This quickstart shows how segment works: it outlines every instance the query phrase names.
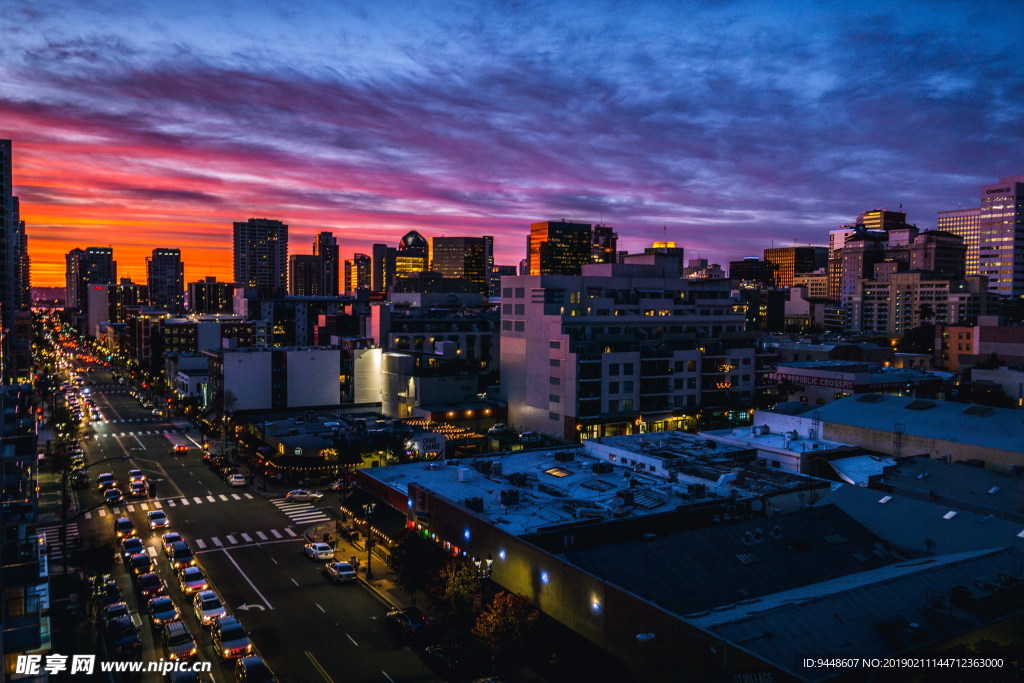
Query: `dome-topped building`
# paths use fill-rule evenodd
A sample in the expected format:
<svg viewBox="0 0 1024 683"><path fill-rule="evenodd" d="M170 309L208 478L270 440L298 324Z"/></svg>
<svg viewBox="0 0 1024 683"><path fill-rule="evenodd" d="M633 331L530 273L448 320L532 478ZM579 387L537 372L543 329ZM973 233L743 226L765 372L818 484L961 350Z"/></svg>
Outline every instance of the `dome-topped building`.
<svg viewBox="0 0 1024 683"><path fill-rule="evenodd" d="M398 250L405 252L413 251L414 252L421 252L425 254L429 251L429 246L427 240L414 229L402 237L399 243Z"/></svg>

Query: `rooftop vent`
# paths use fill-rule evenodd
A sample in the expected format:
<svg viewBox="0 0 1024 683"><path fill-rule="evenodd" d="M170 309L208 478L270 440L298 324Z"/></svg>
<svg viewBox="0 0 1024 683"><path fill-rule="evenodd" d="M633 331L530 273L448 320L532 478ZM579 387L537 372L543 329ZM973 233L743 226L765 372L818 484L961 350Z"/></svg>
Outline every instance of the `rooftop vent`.
<svg viewBox="0 0 1024 683"><path fill-rule="evenodd" d="M892 496L890 496L886 495L879 499L877 503L883 504L888 503L891 499L892 501Z"/></svg>
<svg viewBox="0 0 1024 683"><path fill-rule="evenodd" d="M858 397L856 400L859 402L872 403L877 403L883 400L883 396L879 394L875 394L869 393Z"/></svg>
<svg viewBox="0 0 1024 683"><path fill-rule="evenodd" d="M736 555L737 559L744 565L750 565L755 564L760 562L761 560L756 554L752 553L741 553Z"/></svg>
<svg viewBox="0 0 1024 683"><path fill-rule="evenodd" d="M954 518L958 513L957 511L951 510L949 511L943 515L943 519L950 520Z"/></svg>
<svg viewBox="0 0 1024 683"><path fill-rule="evenodd" d="M986 416L993 412L993 408L988 406L972 405L964 410L962 414L980 417Z"/></svg>
<svg viewBox="0 0 1024 683"><path fill-rule="evenodd" d="M937 405L934 401L922 400L915 400L904 406L905 409L921 411L933 408Z"/></svg>

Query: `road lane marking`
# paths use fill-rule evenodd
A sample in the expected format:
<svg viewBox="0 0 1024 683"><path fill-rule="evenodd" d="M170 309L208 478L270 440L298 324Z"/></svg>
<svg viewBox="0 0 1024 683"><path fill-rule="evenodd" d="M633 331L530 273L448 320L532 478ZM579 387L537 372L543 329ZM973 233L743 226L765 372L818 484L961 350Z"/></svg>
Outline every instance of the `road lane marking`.
<svg viewBox="0 0 1024 683"><path fill-rule="evenodd" d="M196 539L195 541L197 546L201 549L205 548L206 546L206 542L201 539Z"/></svg>
<svg viewBox="0 0 1024 683"><path fill-rule="evenodd" d="M99 511L99 516L101 517L105 517L107 514L107 510L100 508Z"/></svg>
<svg viewBox="0 0 1024 683"><path fill-rule="evenodd" d="M355 640L350 634L346 633L346 636L353 644L354 645L358 647L358 643Z"/></svg>
<svg viewBox="0 0 1024 683"><path fill-rule="evenodd" d="M241 536L244 541L248 542L252 542L253 538L246 533L241 533Z"/></svg>
<svg viewBox="0 0 1024 683"><path fill-rule="evenodd" d="M297 535L291 528L287 527L284 530L287 534L293 537L296 537Z"/></svg>
<svg viewBox="0 0 1024 683"><path fill-rule="evenodd" d="M91 519L92 515L92 512L90 511L88 512L86 512L84 516L85 519Z"/></svg>
<svg viewBox="0 0 1024 683"><path fill-rule="evenodd" d="M219 494L219 496L218 496L222 501L226 502L229 500L227 496L224 494Z"/></svg>
<svg viewBox="0 0 1024 683"><path fill-rule="evenodd" d="M231 495L232 499L237 500L241 500L241 496L237 495L239 494L232 493Z"/></svg>
<svg viewBox="0 0 1024 683"><path fill-rule="evenodd" d="M237 540L231 535L227 535L226 538L229 543L234 544L232 545L237 544Z"/></svg>
<svg viewBox="0 0 1024 683"><path fill-rule="evenodd" d="M147 503L141 503L140 506L141 510L145 511L149 510L149 504Z"/></svg>
<svg viewBox="0 0 1024 683"><path fill-rule="evenodd" d="M193 502L197 504L201 504L203 503L203 499L201 497L197 496L193 498Z"/></svg>
<svg viewBox="0 0 1024 683"><path fill-rule="evenodd" d="M381 672L384 677L391 683L395 683L395 682L386 672L382 670Z"/></svg>
<svg viewBox="0 0 1024 683"><path fill-rule="evenodd" d="M186 506L191 504L189 500L188 499L183 497L180 501L182 504Z"/></svg>
<svg viewBox="0 0 1024 683"><path fill-rule="evenodd" d="M277 560L275 558L271 557L272 562L276 565L278 564Z"/></svg>
<svg viewBox="0 0 1024 683"><path fill-rule="evenodd" d="M318 603L314 603L318 608L321 612L326 614L326 610Z"/></svg>
<svg viewBox="0 0 1024 683"><path fill-rule="evenodd" d="M174 507L176 504L175 500L171 499L165 501L169 507Z"/></svg>
<svg viewBox="0 0 1024 683"><path fill-rule="evenodd" d="M305 651L305 654L313 666L327 683L334 683L334 681L321 664L316 659L310 651Z"/></svg>
<svg viewBox="0 0 1024 683"><path fill-rule="evenodd" d="M268 538L266 534L265 534L261 531L256 531L256 536L261 540L268 540Z"/></svg>
<svg viewBox="0 0 1024 683"><path fill-rule="evenodd" d="M214 544L215 546L219 547L223 546L223 544L218 537L212 537L211 540Z"/></svg>
<svg viewBox="0 0 1024 683"><path fill-rule="evenodd" d="M298 588L300 584L293 578L291 578L291 580Z"/></svg>
<svg viewBox="0 0 1024 683"><path fill-rule="evenodd" d="M139 437L133 434L133 438L137 441L144 451L146 449L145 445L137 438Z"/></svg>
<svg viewBox="0 0 1024 683"><path fill-rule="evenodd" d="M152 558L156 558L157 556L157 551L155 546L147 546L147 551L150 557Z"/></svg>
<svg viewBox="0 0 1024 683"><path fill-rule="evenodd" d="M152 502L152 503L155 509L159 509L162 508L162 504L160 500L156 500Z"/></svg>
<svg viewBox="0 0 1024 683"><path fill-rule="evenodd" d="M135 509L134 505L129 504L127 507L127 511L130 512L130 513L135 511Z"/></svg>
<svg viewBox="0 0 1024 683"><path fill-rule="evenodd" d="M214 496L213 495L209 495L205 497L208 501L209 502L216 502L216 500Z"/></svg>
<svg viewBox="0 0 1024 683"><path fill-rule="evenodd" d="M279 539L283 537L281 533L275 529L270 530L270 532L274 537Z"/></svg>
<svg viewBox="0 0 1024 683"><path fill-rule="evenodd" d="M254 498L253 494L249 493L244 493L246 494L243 494L246 499L252 499Z"/></svg>
<svg viewBox="0 0 1024 683"><path fill-rule="evenodd" d="M231 555L228 549L223 549L226 556L236 568L241 575L252 588L264 603L268 609L274 609L266 598L256 587L247 575L243 572L241 568Z"/></svg>

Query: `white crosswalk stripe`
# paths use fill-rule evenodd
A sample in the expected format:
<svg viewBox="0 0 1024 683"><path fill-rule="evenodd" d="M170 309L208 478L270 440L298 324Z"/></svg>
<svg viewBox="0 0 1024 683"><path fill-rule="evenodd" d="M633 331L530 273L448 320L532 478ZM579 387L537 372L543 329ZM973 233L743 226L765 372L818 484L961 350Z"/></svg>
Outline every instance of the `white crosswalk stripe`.
<svg viewBox="0 0 1024 683"><path fill-rule="evenodd" d="M241 533L241 535L242 539L246 542L252 542L252 538L249 534L245 533Z"/></svg>
<svg viewBox="0 0 1024 683"><path fill-rule="evenodd" d="M180 502L185 506L190 505L190 502L188 498L184 497L180 499Z"/></svg>
<svg viewBox="0 0 1024 683"><path fill-rule="evenodd" d="M135 511L135 506L131 504L130 504L128 505L127 506L127 511L130 513Z"/></svg>
<svg viewBox="0 0 1024 683"><path fill-rule="evenodd" d="M156 508L157 509L162 508L162 502L158 500L154 500L152 503L155 509Z"/></svg>
<svg viewBox="0 0 1024 683"><path fill-rule="evenodd" d="M274 539L283 540L299 539L303 538L288 528L283 529L287 536L277 529L270 529L266 531L256 531L249 533L243 533L227 535L223 537L211 537L207 539L198 538L190 539L189 543L194 543L199 550L214 550L218 548L257 543L265 541L269 542Z"/></svg>
<svg viewBox="0 0 1024 683"><path fill-rule="evenodd" d="M232 499L237 500L241 500L241 496L239 496L239 494L232 493L234 494L231 494Z"/></svg>
<svg viewBox="0 0 1024 683"><path fill-rule="evenodd" d="M253 499L254 497L254 495L250 493L246 493L244 494L243 494L246 499Z"/></svg>
<svg viewBox="0 0 1024 683"><path fill-rule="evenodd" d="M268 540L268 536L261 531L256 531L256 536L261 540Z"/></svg>
<svg viewBox="0 0 1024 683"><path fill-rule="evenodd" d="M286 534L287 534L292 537L296 537L297 535L291 528L287 527L284 530Z"/></svg>
<svg viewBox="0 0 1024 683"><path fill-rule="evenodd" d="M107 516L108 512L106 509L102 508L101 507L98 511L100 517L104 517Z"/></svg>
<svg viewBox="0 0 1024 683"><path fill-rule="evenodd" d="M224 494L220 494L217 496L221 499L219 500L225 501L225 502L229 500L228 497Z"/></svg>
<svg viewBox="0 0 1024 683"><path fill-rule="evenodd" d="M218 537L212 537L211 540L214 545L218 547L222 547L224 545L223 544Z"/></svg>
<svg viewBox="0 0 1024 683"><path fill-rule="evenodd" d="M177 505L174 499L168 499L166 503L169 507L173 507Z"/></svg>
<svg viewBox="0 0 1024 683"><path fill-rule="evenodd" d="M294 502L283 499L279 499L270 501L289 518L292 522L298 524L308 524L318 522L330 521L330 518L321 510L305 502Z"/></svg>
<svg viewBox="0 0 1024 683"><path fill-rule="evenodd" d="M226 535L226 538L229 543L233 544L237 544L237 540L231 535Z"/></svg>
<svg viewBox="0 0 1024 683"><path fill-rule="evenodd" d="M203 501L202 498L197 496L198 497L194 497L193 500L196 504L202 504Z"/></svg>
<svg viewBox="0 0 1024 683"><path fill-rule="evenodd" d="M142 503L141 502L140 507L143 511L145 511L149 510L149 504L147 503Z"/></svg>
<svg viewBox="0 0 1024 683"><path fill-rule="evenodd" d="M206 542L202 539L196 539L195 541L198 548L203 549L206 547Z"/></svg>
<svg viewBox="0 0 1024 683"><path fill-rule="evenodd" d="M207 495L206 498L209 502L215 502L216 499L215 499L213 495ZM198 498L197 501L197 502L201 502Z"/></svg>
<svg viewBox="0 0 1024 683"><path fill-rule="evenodd" d="M270 532L273 537L278 539L282 538L282 534L278 531L275 529L271 529Z"/></svg>
<svg viewBox="0 0 1024 683"><path fill-rule="evenodd" d="M45 537L48 554L51 560L56 560L64 558L64 548L60 541L60 524L38 528L36 533L41 533ZM66 526L66 541L70 542L79 538L79 530L77 522L69 522Z"/></svg>

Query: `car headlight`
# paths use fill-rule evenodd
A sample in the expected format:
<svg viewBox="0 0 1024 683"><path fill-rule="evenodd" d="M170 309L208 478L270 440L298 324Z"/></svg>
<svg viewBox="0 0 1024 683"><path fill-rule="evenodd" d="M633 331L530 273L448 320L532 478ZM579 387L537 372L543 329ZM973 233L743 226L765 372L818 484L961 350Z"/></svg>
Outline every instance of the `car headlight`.
<svg viewBox="0 0 1024 683"><path fill-rule="evenodd" d="M231 652L229 649L225 648L223 651L223 656L228 657L226 656L230 656Z"/></svg>

